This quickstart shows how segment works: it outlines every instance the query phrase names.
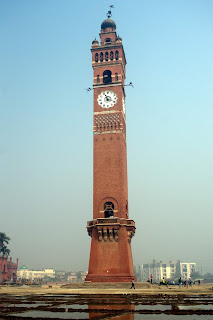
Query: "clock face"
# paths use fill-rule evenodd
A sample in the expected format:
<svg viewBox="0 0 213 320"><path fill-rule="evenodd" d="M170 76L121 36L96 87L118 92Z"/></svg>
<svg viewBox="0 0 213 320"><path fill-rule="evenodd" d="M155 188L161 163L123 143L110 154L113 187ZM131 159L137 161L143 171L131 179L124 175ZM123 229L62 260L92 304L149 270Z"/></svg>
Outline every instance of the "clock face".
<svg viewBox="0 0 213 320"><path fill-rule="evenodd" d="M125 101L124 97L122 97L122 102L124 115L125 113L126 110L125 109Z"/></svg>
<svg viewBox="0 0 213 320"><path fill-rule="evenodd" d="M112 91L104 91L99 95L97 100L99 105L103 108L109 108L113 107L116 103L118 98L116 94Z"/></svg>

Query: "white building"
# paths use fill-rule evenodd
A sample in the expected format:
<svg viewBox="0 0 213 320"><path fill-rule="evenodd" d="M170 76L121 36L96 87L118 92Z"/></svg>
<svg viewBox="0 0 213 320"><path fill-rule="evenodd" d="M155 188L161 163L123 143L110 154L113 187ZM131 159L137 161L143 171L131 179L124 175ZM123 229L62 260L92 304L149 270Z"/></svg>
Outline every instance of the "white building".
<svg viewBox="0 0 213 320"><path fill-rule="evenodd" d="M184 280L190 279L191 277L191 273L196 271L196 263L180 263L180 268L181 278Z"/></svg>
<svg viewBox="0 0 213 320"><path fill-rule="evenodd" d="M197 271L196 270L196 263L180 263L180 260L169 261L159 261L153 260L153 262L151 263L146 264L142 264L141 271L142 281L144 282L148 280L152 274L153 280L153 282L158 282L162 281L163 277L166 280L175 279L181 276L183 280L189 279L191 276L191 272Z"/></svg>
<svg viewBox="0 0 213 320"><path fill-rule="evenodd" d="M170 262L164 261L159 261L153 260L153 262L148 264L143 264L141 269L142 275L142 282L147 281L148 277L150 279L151 274L153 277L153 282L158 282L162 281L163 277L165 279L169 279L174 278L176 272L177 266L178 261L168 261Z"/></svg>
<svg viewBox="0 0 213 320"><path fill-rule="evenodd" d="M24 265L20 267L20 268L17 272L17 277L20 279L25 279L29 280L42 279L46 277L55 278L55 270L53 269L35 270L29 270L27 266Z"/></svg>

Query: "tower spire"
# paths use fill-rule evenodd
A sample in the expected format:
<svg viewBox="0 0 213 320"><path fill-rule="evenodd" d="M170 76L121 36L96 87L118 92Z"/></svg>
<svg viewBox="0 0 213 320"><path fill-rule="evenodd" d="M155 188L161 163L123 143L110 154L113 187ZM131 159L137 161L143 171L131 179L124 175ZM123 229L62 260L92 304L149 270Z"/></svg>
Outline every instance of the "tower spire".
<svg viewBox="0 0 213 320"><path fill-rule="evenodd" d="M109 12L108 10L107 15L108 19L111 18L112 14L112 13L111 9L115 7L112 5L109 6Z"/></svg>

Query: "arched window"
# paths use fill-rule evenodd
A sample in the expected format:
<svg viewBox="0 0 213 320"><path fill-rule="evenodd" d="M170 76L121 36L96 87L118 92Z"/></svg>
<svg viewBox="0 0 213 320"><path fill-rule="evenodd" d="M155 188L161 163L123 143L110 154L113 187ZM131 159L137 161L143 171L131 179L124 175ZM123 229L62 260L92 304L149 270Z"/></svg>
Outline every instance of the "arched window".
<svg viewBox="0 0 213 320"><path fill-rule="evenodd" d="M108 61L108 52L105 52L105 61Z"/></svg>
<svg viewBox="0 0 213 320"><path fill-rule="evenodd" d="M98 62L98 53L96 53L95 56L95 62Z"/></svg>
<svg viewBox="0 0 213 320"><path fill-rule="evenodd" d="M115 73L115 81L118 81L118 73Z"/></svg>
<svg viewBox="0 0 213 320"><path fill-rule="evenodd" d="M5 269L5 265L4 263L3 272L7 271Z"/></svg>
<svg viewBox="0 0 213 320"><path fill-rule="evenodd" d="M103 62L103 52L101 52L100 55L100 61Z"/></svg>
<svg viewBox="0 0 213 320"><path fill-rule="evenodd" d="M105 41L105 43L110 44L111 42L111 38L106 38Z"/></svg>
<svg viewBox="0 0 213 320"><path fill-rule="evenodd" d="M119 53L116 49L115 54L115 59L118 60L119 58Z"/></svg>
<svg viewBox="0 0 213 320"><path fill-rule="evenodd" d="M114 54L112 50L110 53L110 60L112 61L114 58Z"/></svg>
<svg viewBox="0 0 213 320"><path fill-rule="evenodd" d="M106 202L104 205L104 214L105 218L109 218L114 216L114 204L111 202Z"/></svg>
<svg viewBox="0 0 213 320"><path fill-rule="evenodd" d="M101 82L100 81L100 77L101 76L97 75L97 83Z"/></svg>
<svg viewBox="0 0 213 320"><path fill-rule="evenodd" d="M103 83L106 84L113 82L112 81L112 75L111 77L112 73L110 70L105 70L103 73Z"/></svg>

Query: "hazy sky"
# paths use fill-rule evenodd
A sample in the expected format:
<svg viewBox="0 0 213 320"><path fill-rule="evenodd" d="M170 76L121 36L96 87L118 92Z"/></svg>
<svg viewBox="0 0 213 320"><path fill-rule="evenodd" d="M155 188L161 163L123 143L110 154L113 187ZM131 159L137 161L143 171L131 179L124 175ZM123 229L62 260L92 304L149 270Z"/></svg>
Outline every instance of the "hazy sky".
<svg viewBox="0 0 213 320"><path fill-rule="evenodd" d="M92 131L93 94L84 90L92 85L93 73L91 65L91 44L95 37L99 38L100 27L110 4L114 4L113 17L117 25L117 32L122 38L127 60L127 82L132 81L135 86L126 88L129 203L130 218L135 219L137 230L132 242L134 265L149 262L153 259L180 259L185 262L195 262L206 271L213 272L213 69L213 0L113 0L77 0L12 0L0 0L0 34L1 40L0 63L0 231L11 237L10 247L12 256L32 268L52 267L58 270L87 270L91 238L87 235L86 222L92 219L93 136Z"/></svg>

